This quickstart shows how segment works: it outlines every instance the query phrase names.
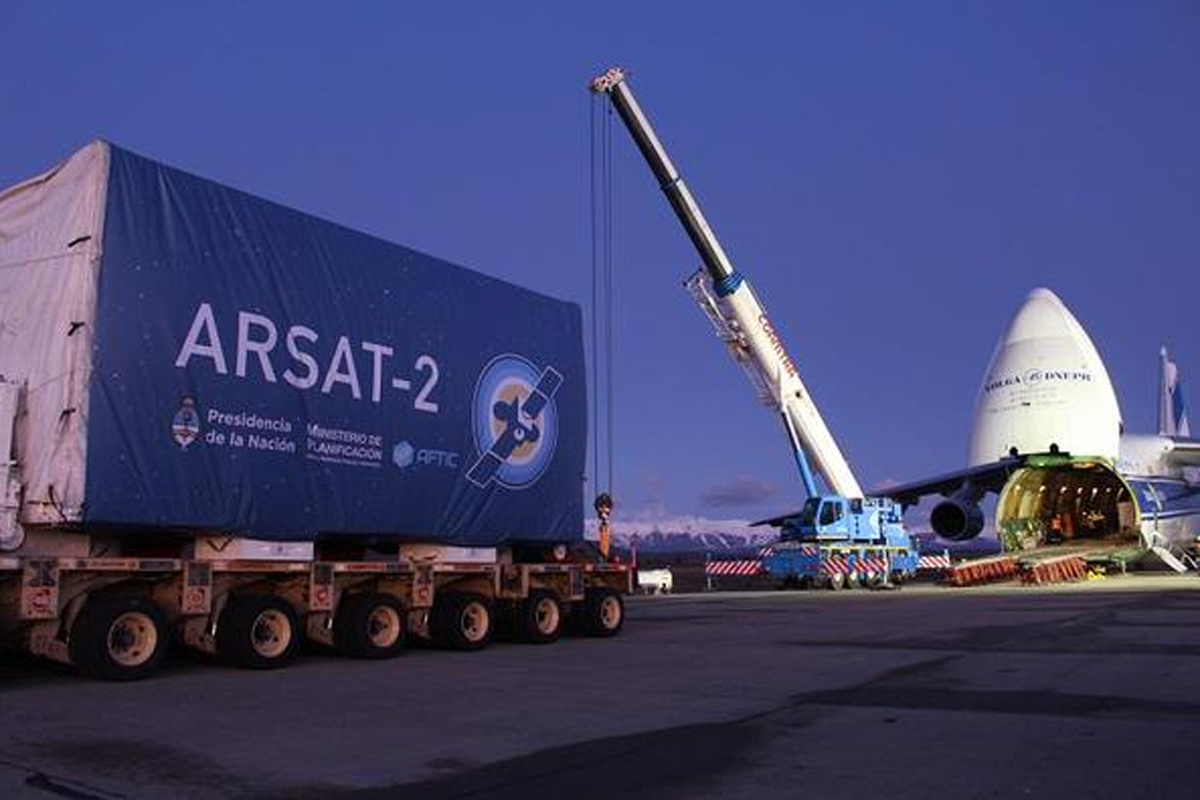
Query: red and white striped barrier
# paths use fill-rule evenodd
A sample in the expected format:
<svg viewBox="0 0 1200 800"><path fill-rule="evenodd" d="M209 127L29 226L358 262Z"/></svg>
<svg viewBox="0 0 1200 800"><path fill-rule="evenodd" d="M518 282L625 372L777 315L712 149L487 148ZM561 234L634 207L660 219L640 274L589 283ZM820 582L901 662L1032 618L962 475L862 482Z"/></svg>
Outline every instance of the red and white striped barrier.
<svg viewBox="0 0 1200 800"><path fill-rule="evenodd" d="M851 571L848 559L840 555L834 554L830 554L828 558L821 562L820 567L822 574L837 574L848 575Z"/></svg>
<svg viewBox="0 0 1200 800"><path fill-rule="evenodd" d="M882 575L888 572L888 562L886 557L879 555L871 555L859 559L857 563L857 570L860 574L867 573L872 573L876 575Z"/></svg>
<svg viewBox="0 0 1200 800"><path fill-rule="evenodd" d="M943 570L947 570L952 568L951 556L947 553L938 555L926 555L920 556L918 563L918 569Z"/></svg>
<svg viewBox="0 0 1200 800"><path fill-rule="evenodd" d="M749 559L725 559L706 562L705 571L706 576L753 576L767 574L763 566L762 559L773 554L776 550L773 545L763 546L759 551L757 558Z"/></svg>
<svg viewBox="0 0 1200 800"><path fill-rule="evenodd" d="M882 575L888 572L888 562L885 556L879 555L856 556L852 559L846 555L833 553L822 561L820 567L822 573L827 575L834 574L850 575L855 574L860 576L868 574Z"/></svg>
<svg viewBox="0 0 1200 800"><path fill-rule="evenodd" d="M819 569L823 575L840 574L846 576L854 574L861 576L871 574L879 576L889 572L889 564L887 556L881 553L864 554L831 552L821 559ZM758 558L748 559L728 559L708 561L705 566L705 575L710 576L752 576L766 574L762 559L772 554L776 548L769 546L759 550ZM949 569L951 565L949 555L921 557L920 567ZM817 546L806 545L801 547L803 555L816 558L821 554Z"/></svg>
<svg viewBox="0 0 1200 800"><path fill-rule="evenodd" d="M720 560L707 562L705 566L705 573L709 576L753 576L765 573L761 559L745 559L743 560Z"/></svg>

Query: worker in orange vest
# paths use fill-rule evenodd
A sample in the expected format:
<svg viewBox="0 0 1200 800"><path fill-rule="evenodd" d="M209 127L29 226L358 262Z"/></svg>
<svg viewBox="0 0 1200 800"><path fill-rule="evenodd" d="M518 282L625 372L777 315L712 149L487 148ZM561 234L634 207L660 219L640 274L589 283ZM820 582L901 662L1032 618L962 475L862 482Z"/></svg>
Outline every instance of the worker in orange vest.
<svg viewBox="0 0 1200 800"><path fill-rule="evenodd" d="M610 495L605 492L597 496L594 502L594 507L599 520L599 547L601 554L605 560L609 559L611 544L610 520L613 507L613 501Z"/></svg>

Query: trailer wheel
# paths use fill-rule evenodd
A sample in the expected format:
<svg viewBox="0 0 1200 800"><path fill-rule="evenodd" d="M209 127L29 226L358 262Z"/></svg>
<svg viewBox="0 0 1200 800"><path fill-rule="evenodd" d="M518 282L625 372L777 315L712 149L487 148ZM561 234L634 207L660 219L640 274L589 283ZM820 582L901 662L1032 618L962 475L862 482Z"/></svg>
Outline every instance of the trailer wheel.
<svg viewBox="0 0 1200 800"><path fill-rule="evenodd" d="M563 606L558 597L551 591L544 589L537 589L530 592L529 596L519 605L517 611L518 637L524 642L538 644L550 643L558 639L563 631L565 618Z"/></svg>
<svg viewBox="0 0 1200 800"><path fill-rule="evenodd" d="M146 677L157 670L167 653L169 638L167 619L161 609L149 599L133 595L95 594L90 597L72 626L69 638L69 652L72 662L85 674L105 680L133 680Z"/></svg>
<svg viewBox="0 0 1200 800"><path fill-rule="evenodd" d="M584 618L583 623L585 631L591 636L610 637L619 633L624 621L624 603L619 593L607 586L587 590L583 606Z"/></svg>
<svg viewBox="0 0 1200 800"><path fill-rule="evenodd" d="M468 651L481 649L488 644L493 634L494 622L493 608L485 596L476 593L449 591L436 596L430 620L430 631L433 639L438 645L451 649Z"/></svg>
<svg viewBox="0 0 1200 800"><path fill-rule="evenodd" d="M352 657L368 659L383 659L397 656L403 648L407 613L403 604L394 596L379 592L363 592L344 597L339 604L334 623L334 640L336 648L341 652Z"/></svg>
<svg viewBox="0 0 1200 800"><path fill-rule="evenodd" d="M844 573L838 572L832 572L828 577L827 585L830 590L836 591L842 589L846 584L846 577Z"/></svg>
<svg viewBox="0 0 1200 800"><path fill-rule="evenodd" d="M282 667L293 658L299 647L299 626L294 609L285 599L271 595L237 595L231 598L219 618L216 638L218 655L229 664L255 669L269 669Z"/></svg>

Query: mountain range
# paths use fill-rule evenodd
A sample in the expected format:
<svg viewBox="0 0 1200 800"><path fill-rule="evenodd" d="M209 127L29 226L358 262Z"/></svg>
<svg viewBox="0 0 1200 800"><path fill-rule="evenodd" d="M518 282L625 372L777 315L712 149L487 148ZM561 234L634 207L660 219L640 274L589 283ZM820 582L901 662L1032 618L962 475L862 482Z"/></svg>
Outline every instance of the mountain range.
<svg viewBox="0 0 1200 800"><path fill-rule="evenodd" d="M678 516L652 519L614 520L612 527L612 543L621 549L637 548L639 552L672 554L705 552L723 556L752 554L778 540L778 530L767 526L750 527L750 521L742 519L713 519L695 516ZM945 541L928 531L913 531L922 553L939 553L945 550L960 556L989 554L1000 550L994 537L982 537L974 541L961 543ZM586 524L586 539L598 539L597 522L590 518Z"/></svg>
<svg viewBox="0 0 1200 800"><path fill-rule="evenodd" d="M612 538L615 545L622 548L638 547L639 552L650 553L710 552L726 554L747 551L755 551L777 540L778 534L776 529L768 527L751 528L749 520L733 519L720 520L700 517L682 516L649 520L614 520L612 527ZM587 539L598 538L596 520L589 519L587 523Z"/></svg>

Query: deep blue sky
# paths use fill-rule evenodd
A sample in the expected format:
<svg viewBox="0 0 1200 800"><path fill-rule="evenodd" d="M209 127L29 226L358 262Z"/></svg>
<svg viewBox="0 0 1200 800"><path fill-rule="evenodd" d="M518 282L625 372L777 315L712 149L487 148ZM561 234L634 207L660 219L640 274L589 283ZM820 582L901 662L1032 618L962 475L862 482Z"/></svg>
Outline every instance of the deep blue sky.
<svg viewBox="0 0 1200 800"><path fill-rule="evenodd" d="M631 68L635 90L734 260L754 280L824 413L865 484L916 478L962 465L974 395L996 339L1029 289L1053 287L1088 328L1112 373L1129 429L1154 426L1158 346L1169 344L1200 402L1200 5L1149 1L1122 3L642 3L399 4L204 3L198 4L5 2L0 10L0 187L31 176L99 136L173 165L584 305L590 294L588 204L588 79L614 63ZM678 284L698 261L624 131L617 127L615 185L617 497L624 511L751 517L790 508L802 493L783 437Z"/></svg>

